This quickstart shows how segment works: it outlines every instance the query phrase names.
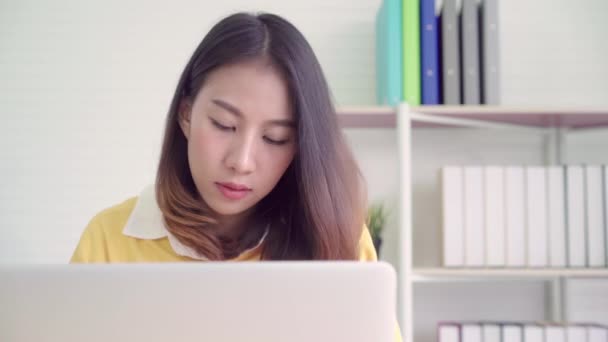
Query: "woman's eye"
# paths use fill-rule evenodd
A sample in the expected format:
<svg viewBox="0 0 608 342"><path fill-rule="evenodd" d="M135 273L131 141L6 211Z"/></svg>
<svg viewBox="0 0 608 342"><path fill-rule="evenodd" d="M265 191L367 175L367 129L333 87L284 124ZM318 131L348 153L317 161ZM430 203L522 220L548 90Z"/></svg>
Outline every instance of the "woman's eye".
<svg viewBox="0 0 608 342"><path fill-rule="evenodd" d="M283 145L287 143L289 141L287 140L276 140L269 138L265 136L263 138L267 143L275 145Z"/></svg>
<svg viewBox="0 0 608 342"><path fill-rule="evenodd" d="M235 129L236 128L232 126L228 126L220 124L219 122L213 119L210 119L213 125L220 130L225 131L234 131Z"/></svg>

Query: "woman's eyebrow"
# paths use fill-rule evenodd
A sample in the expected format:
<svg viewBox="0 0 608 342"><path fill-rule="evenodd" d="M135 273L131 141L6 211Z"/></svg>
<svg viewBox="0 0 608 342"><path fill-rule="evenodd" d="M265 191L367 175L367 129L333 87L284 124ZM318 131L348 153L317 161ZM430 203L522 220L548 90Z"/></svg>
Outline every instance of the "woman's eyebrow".
<svg viewBox="0 0 608 342"><path fill-rule="evenodd" d="M277 120L271 120L267 121L268 124L273 125L282 126L291 128L295 128L295 124L292 120L286 119L279 119Z"/></svg>
<svg viewBox="0 0 608 342"><path fill-rule="evenodd" d="M244 115L242 113L239 109L232 105L222 100L216 99L212 99L212 103L226 110L231 113L240 118Z"/></svg>
<svg viewBox="0 0 608 342"><path fill-rule="evenodd" d="M234 106L222 100L218 99L212 99L212 103L218 106L238 117L242 119L243 115L242 112ZM266 121L267 124L287 127L294 128L295 124L293 120L287 119L274 119Z"/></svg>

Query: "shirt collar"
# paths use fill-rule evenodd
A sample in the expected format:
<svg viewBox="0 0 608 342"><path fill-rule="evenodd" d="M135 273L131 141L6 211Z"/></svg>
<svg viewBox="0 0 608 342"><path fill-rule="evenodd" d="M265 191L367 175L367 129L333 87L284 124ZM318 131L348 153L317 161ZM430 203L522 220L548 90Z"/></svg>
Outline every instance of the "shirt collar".
<svg viewBox="0 0 608 342"><path fill-rule="evenodd" d="M155 189L155 185L149 185L143 189L138 198L135 206L123 230L124 235L140 239L151 240L164 238L168 238L171 246L178 255L184 256L199 260L209 260L205 257L200 255L193 249L183 244L167 230L164 222L162 213L156 200ZM260 246L266 238L269 230L267 229L257 244L253 247L244 251L241 255L252 251Z"/></svg>
<svg viewBox="0 0 608 342"><path fill-rule="evenodd" d="M135 206L123 230L123 234L128 236L147 240L164 238L168 236L168 232L164 224L162 213L157 203L155 195L155 189L154 185L149 185L140 193Z"/></svg>

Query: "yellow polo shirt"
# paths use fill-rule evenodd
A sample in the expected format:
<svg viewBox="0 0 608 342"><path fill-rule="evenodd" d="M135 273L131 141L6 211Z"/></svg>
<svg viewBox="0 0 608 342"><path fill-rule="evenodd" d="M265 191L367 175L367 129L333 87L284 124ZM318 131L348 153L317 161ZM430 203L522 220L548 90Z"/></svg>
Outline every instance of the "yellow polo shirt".
<svg viewBox="0 0 608 342"><path fill-rule="evenodd" d="M95 216L89 223L83 233L71 259L71 263L112 263L135 262L173 262L206 260L201 256L197 255L195 251L182 244L165 229L162 217L162 213L157 204L154 191L154 186L149 186L137 197L131 198L117 205L104 210ZM377 257L369 231L365 227L360 240L360 261L376 261ZM257 245L236 257L231 261L259 261L265 234ZM395 332L395 341L401 341L400 333L398 327Z"/></svg>
<svg viewBox="0 0 608 342"><path fill-rule="evenodd" d="M162 213L157 205L153 186L149 186L143 190L139 197L131 198L117 205L104 210L95 216L90 222L81 236L80 241L71 259L71 263L105 263L128 262L171 262L205 260L202 256L197 255L195 251L184 245L166 230L162 218ZM367 229L363 229L360 244L360 261L375 261L377 258L371 237ZM260 261L264 235L256 246L243 252L231 261Z"/></svg>

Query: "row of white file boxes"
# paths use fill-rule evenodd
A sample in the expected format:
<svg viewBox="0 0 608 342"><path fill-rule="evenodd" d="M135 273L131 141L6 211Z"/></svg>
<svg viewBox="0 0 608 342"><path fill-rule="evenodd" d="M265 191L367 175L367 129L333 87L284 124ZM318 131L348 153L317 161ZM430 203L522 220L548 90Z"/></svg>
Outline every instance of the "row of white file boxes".
<svg viewBox="0 0 608 342"><path fill-rule="evenodd" d="M603 165L568 165L562 166L446 166L441 169L442 212L442 261L444 267L505 267L509 268L544 267L603 268L608 264L608 228L607 223L608 201L606 197L608 185L608 168Z"/></svg>

